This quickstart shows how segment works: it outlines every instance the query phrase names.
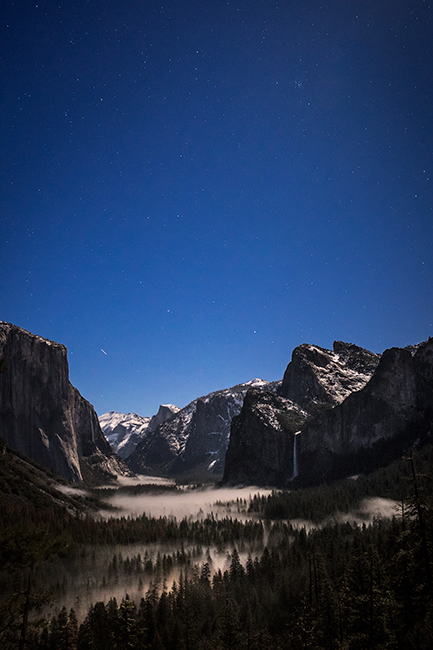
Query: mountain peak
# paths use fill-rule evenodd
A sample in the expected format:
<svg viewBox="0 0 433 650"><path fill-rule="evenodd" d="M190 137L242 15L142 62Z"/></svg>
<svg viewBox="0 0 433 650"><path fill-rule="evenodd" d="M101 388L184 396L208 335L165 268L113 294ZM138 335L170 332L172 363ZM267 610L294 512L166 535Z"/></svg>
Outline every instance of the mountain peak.
<svg viewBox="0 0 433 650"><path fill-rule="evenodd" d="M304 343L294 349L291 361L286 369L280 391L280 395L301 405L306 405L311 402L323 402L332 404L341 403L351 392L362 389L369 380L380 360L380 356L353 344L336 341L333 346L333 351L312 344Z"/></svg>

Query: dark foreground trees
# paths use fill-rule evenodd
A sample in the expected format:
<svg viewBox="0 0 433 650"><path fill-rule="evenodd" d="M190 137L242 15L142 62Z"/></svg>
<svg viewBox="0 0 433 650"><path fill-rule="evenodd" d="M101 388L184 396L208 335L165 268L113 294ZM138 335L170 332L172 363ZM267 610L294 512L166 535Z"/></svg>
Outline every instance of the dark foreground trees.
<svg viewBox="0 0 433 650"><path fill-rule="evenodd" d="M287 522L274 523L269 531L269 544L258 558L249 556L243 565L237 548L232 550L227 570L211 573L208 562L188 567L169 589L160 581L152 585L140 602L134 603L127 594L121 601L95 602L78 628L72 612L62 611L46 627L34 649L47 650L62 648L73 650L259 650L266 649L429 650L433 647L433 607L426 561L431 565L432 509L423 502L425 543L421 533L418 517L407 509L404 518L397 516L387 521L377 521L368 526L348 523L336 523L308 532L294 530Z"/></svg>
<svg viewBox="0 0 433 650"><path fill-rule="evenodd" d="M27 528L21 524L0 534L0 578L4 584L5 573L18 574L19 579L14 585L14 590L0 600L0 646L3 650L14 649L23 650L35 643L39 636L39 629L44 626L44 622L32 614L48 604L50 600L50 593L40 589L35 582L35 570L38 564L49 558L54 557L60 550L64 553L67 549L69 541L67 536L52 536L45 525Z"/></svg>
<svg viewBox="0 0 433 650"><path fill-rule="evenodd" d="M106 531L108 539L136 539L139 530L151 540L160 535L180 544L176 564L163 557L146 570L147 562L113 561L107 570L129 573L137 584L139 567L147 571L152 582L135 603L126 593L122 598L93 603L78 622L74 610L63 609L26 635L24 647L37 650L340 650L430 650L433 646L433 598L431 580L432 568L433 516L429 465L423 477L416 472L409 459L406 464L405 496L401 495L401 506L390 520L378 519L368 524L334 518L308 531L304 528L296 529L284 519L244 524L235 520L217 521L211 518L202 522L150 520L107 522ZM71 528L74 540L89 533L102 544L104 522L73 521ZM316 512L328 488L323 489L296 497L308 510ZM229 553L223 569L215 565L205 546L213 544ZM276 503L282 511L290 507L290 495L275 495L264 506L272 509ZM204 544L202 553L187 557L182 543ZM7 650L19 648L22 610L15 631L15 645L4 646ZM174 567L175 571L169 584L167 577ZM344 485L337 490L346 498Z"/></svg>

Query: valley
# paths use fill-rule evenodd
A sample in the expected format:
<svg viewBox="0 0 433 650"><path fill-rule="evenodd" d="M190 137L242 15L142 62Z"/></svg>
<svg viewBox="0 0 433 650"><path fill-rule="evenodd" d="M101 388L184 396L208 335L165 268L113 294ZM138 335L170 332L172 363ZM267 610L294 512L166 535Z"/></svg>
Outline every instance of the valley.
<svg viewBox="0 0 433 650"><path fill-rule="evenodd" d="M405 642L415 636L417 648L427 648L431 589L426 568L431 566L433 515L430 480L433 464L433 448L427 447L413 453L413 460L402 459L370 475L290 492L285 490L178 485L158 479L121 480L122 485L89 490L65 485L68 497L93 503L93 514L69 515L64 508L28 505L25 526L15 497L10 500L6 512L17 514L11 521L2 510L2 549L23 538L39 557L33 568L32 607L26 636L34 648L121 648L122 634L130 635L130 648L184 648L187 644L200 649L280 647L296 648L306 639L314 647L327 649L329 637L336 647L356 648L360 637L367 648L371 633L374 647L412 647L398 644L397 635ZM23 602L30 568L6 560L3 549L1 578L6 597L0 608L3 625L14 601L17 619L2 634L2 647L12 650L19 633ZM48 525L54 546L48 557L36 544ZM423 555L420 517L416 508L421 506L428 553Z"/></svg>
<svg viewBox="0 0 433 650"><path fill-rule="evenodd" d="M334 342L332 351L304 343L295 349L281 381L254 380L202 396L181 409L164 404L153 418L112 412L100 417L69 381L66 348L7 323L0 323L0 426L0 643L3 650L125 650L279 650L283 648L427 650L431 648L433 611L432 396L433 339L404 349L391 348L379 356L350 343Z"/></svg>

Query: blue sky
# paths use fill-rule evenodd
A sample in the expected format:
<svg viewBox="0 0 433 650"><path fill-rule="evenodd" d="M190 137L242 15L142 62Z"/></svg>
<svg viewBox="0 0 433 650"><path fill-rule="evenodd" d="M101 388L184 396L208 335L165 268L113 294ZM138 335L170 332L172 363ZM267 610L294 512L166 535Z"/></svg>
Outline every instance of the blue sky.
<svg viewBox="0 0 433 650"><path fill-rule="evenodd" d="M68 346L71 381L101 414L109 410L153 415L161 402L183 406L199 395L255 378L281 379L294 347L305 341L329 348L337 338L377 351L422 341L433 335L433 229L432 206L433 148L433 28L430 2L317 1L161 2L130 0L13 3L7 0L2 8L2 134L0 318Z"/></svg>

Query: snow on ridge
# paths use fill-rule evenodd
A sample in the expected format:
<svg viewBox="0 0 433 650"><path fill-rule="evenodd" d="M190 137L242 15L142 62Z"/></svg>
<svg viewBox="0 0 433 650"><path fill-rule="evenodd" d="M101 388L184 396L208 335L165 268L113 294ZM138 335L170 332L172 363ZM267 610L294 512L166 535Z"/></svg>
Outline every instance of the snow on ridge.
<svg viewBox="0 0 433 650"><path fill-rule="evenodd" d="M314 367L314 371L319 382L334 399L338 403L343 402L347 396L353 392L361 390L369 381L373 373L367 373L358 371L351 368L346 365L345 357L339 353L309 344L304 344L304 347L312 351L317 350L325 354L329 359L329 363L324 367L319 366L310 360L309 363Z"/></svg>
<svg viewBox="0 0 433 650"><path fill-rule="evenodd" d="M101 415L99 419L101 426L106 437L113 448L121 457L127 458L141 441L148 436L153 436L157 430L157 436L162 436L174 454L183 457L191 432L191 423L200 401L214 408L213 403L215 399L215 409L222 409L219 415L222 431L217 434L222 435L228 444L230 422L233 416L241 411L246 393L251 388L274 391L281 382L269 382L259 378L255 378L249 381L227 388L221 389L195 399L182 408L169 404L160 404L160 410L167 406L174 414L167 420L160 423L157 429L153 427L152 418L146 418L133 414L124 414L113 411ZM225 402L227 406L221 406Z"/></svg>
<svg viewBox="0 0 433 650"><path fill-rule="evenodd" d="M104 435L107 440L114 451L124 459L134 450L136 446L147 433L151 418L139 416L135 413L120 413L115 411L111 411L99 416L99 422Z"/></svg>
<svg viewBox="0 0 433 650"><path fill-rule="evenodd" d="M110 412L103 414L98 418L102 429L105 435L110 434L118 425L122 425L123 427L128 428L132 426L141 428L146 427L149 423L151 418L137 415L136 413L127 413L127 414L114 411L110 411Z"/></svg>
<svg viewBox="0 0 433 650"><path fill-rule="evenodd" d="M259 378L255 378L255 379L249 381L244 384L246 386L256 387L257 386L262 386L270 383L265 380Z"/></svg>
<svg viewBox="0 0 433 650"><path fill-rule="evenodd" d="M198 404L200 402L210 406L215 399L220 404L215 408L221 408L221 397L226 403L227 417L223 417L220 412L218 415L223 431L211 432L219 435L223 434L228 441L229 434L225 430L230 427L230 423L233 416L241 411L245 395L252 386L259 389L265 389L269 386L269 390L275 390L275 382L271 383L259 378L255 378L247 382L235 385L229 388L220 389L196 398L184 407L177 411L169 420L158 427L158 435L163 437L171 450L176 455L183 457L185 453L187 444L191 433L191 422L197 410ZM208 437L211 434L207 432Z"/></svg>

